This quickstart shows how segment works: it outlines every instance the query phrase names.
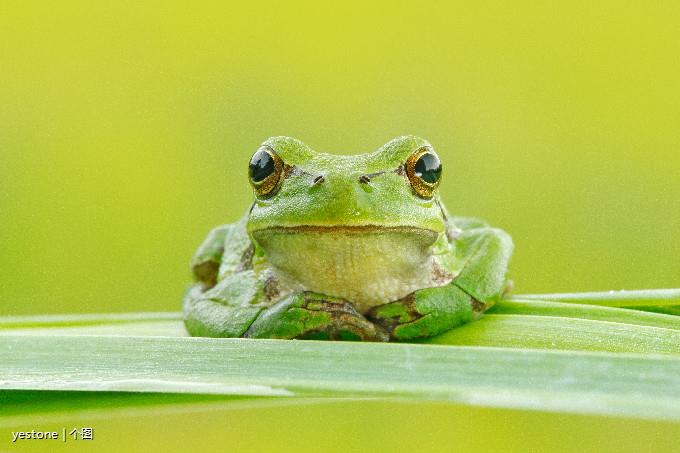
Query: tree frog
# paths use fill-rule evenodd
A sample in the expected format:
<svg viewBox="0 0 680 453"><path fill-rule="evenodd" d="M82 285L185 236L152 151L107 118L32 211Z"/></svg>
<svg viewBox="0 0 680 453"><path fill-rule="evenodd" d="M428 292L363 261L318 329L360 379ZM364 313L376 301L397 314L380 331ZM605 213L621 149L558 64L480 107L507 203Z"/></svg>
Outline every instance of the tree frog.
<svg viewBox="0 0 680 453"><path fill-rule="evenodd" d="M477 219L451 216L440 199L438 188L443 175L442 164L431 144L415 135L395 138L373 153L343 156L315 152L301 141L284 136L267 139L250 158L248 176L255 198L246 215L235 223L213 229L193 257L191 265L196 282L184 295L183 307L186 330L193 336L262 338L397 341L431 337L475 319L500 298L506 287L506 270L514 246L509 235Z"/></svg>

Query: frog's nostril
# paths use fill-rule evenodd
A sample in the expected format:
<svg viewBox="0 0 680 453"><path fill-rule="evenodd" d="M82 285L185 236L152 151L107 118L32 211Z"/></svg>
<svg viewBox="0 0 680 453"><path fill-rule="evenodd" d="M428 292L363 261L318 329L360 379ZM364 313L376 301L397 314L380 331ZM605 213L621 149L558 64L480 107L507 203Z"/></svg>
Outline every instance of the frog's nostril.
<svg viewBox="0 0 680 453"><path fill-rule="evenodd" d="M326 180L325 179L324 175L320 174L313 179L313 185L317 185L322 183Z"/></svg>

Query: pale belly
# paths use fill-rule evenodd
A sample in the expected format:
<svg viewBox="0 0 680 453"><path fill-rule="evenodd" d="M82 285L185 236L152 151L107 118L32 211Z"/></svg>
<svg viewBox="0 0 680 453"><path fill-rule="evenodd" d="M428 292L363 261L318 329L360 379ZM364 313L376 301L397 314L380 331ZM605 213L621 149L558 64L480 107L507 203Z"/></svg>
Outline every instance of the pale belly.
<svg viewBox="0 0 680 453"><path fill-rule="evenodd" d="M302 227L298 228L275 228L253 232L254 238L266 252L269 264L283 285L295 290L306 290L346 299L353 303L360 312L366 312L372 307L400 299L418 289L442 285L447 283L454 277L440 269L432 255L432 246L437 238L437 233L430 230L405 228L345 227Z"/></svg>

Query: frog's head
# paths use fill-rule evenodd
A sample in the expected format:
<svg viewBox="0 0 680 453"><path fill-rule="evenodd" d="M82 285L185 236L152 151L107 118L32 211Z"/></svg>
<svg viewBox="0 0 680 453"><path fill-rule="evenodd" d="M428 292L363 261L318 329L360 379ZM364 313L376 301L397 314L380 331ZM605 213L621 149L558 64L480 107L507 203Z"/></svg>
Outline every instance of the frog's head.
<svg viewBox="0 0 680 453"><path fill-rule="evenodd" d="M437 192L441 176L440 160L430 144L421 138L403 135L389 142L375 152L350 156L341 156L315 152L299 140L287 137L273 137L264 142L251 159L249 166L249 176L256 198L249 216L249 231L254 232L265 229L293 229L297 228L330 229L386 229L395 228L428 230L438 233L443 232L445 223Z"/></svg>
<svg viewBox="0 0 680 453"><path fill-rule="evenodd" d="M275 137L268 140L255 152L250 162L249 177L255 192L255 201L250 212L247 228L256 245L256 256L265 258L281 280L292 286L350 300L362 311L375 304L400 298L419 288L439 285L445 277L433 261L433 247L439 238L445 237L446 221L437 193L441 175L441 165L439 159L429 143L417 137L406 136L394 139L373 153L351 156L339 156L315 152L298 140L286 137Z"/></svg>

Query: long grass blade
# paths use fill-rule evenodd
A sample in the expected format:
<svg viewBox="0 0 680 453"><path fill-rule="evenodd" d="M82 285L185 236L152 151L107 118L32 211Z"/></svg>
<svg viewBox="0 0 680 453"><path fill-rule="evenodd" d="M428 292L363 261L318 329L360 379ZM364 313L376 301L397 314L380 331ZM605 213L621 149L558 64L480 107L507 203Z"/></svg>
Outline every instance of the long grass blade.
<svg viewBox="0 0 680 453"><path fill-rule="evenodd" d="M547 316L489 314L477 321L449 331L437 337L427 340L428 343L482 346L594 351L656 353L680 354L680 330L584 319Z"/></svg>
<svg viewBox="0 0 680 453"><path fill-rule="evenodd" d="M606 306L621 307L652 306L671 306L680 305L680 289L651 289L647 290L628 290L600 292L565 293L551 294L540 294L514 295L508 298L509 301L526 301L537 300L585 304Z"/></svg>
<svg viewBox="0 0 680 453"><path fill-rule="evenodd" d="M603 306L535 300L525 301L502 301L496 304L489 312L494 314L531 315L550 316L586 319L655 327L680 330L680 317L666 314L650 313L622 308Z"/></svg>
<svg viewBox="0 0 680 453"><path fill-rule="evenodd" d="M153 337L109 337L51 336L5 335L0 341L0 389L51 390L131 391L241 395L389 397L456 402L477 405L680 420L680 357L655 355L563 352L521 349L402 344L383 344L264 340Z"/></svg>
<svg viewBox="0 0 680 453"><path fill-rule="evenodd" d="M479 320L452 330L432 339L422 340L426 343L522 348L619 352L671 353L680 354L680 321L676 317L614 308L544 302L545 306L535 302L528 304L508 302L500 305L501 310L486 315ZM137 322L81 324L77 322L67 326L57 322L54 326L5 328L0 330L0 338L9 335L53 336L60 335L111 336L152 336L185 337L187 334L180 320L168 320L165 314L161 314L155 321L148 316ZM605 321L601 310L616 312L617 322ZM529 314L503 313L501 309L509 307L531 312Z"/></svg>
<svg viewBox="0 0 680 453"><path fill-rule="evenodd" d="M13 316L8 316L0 317L0 329L7 328L58 327L93 325L126 323L149 322L153 322L165 320L182 320L182 312L126 312L124 313L109 313L75 314L39 315Z"/></svg>

